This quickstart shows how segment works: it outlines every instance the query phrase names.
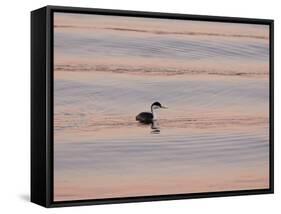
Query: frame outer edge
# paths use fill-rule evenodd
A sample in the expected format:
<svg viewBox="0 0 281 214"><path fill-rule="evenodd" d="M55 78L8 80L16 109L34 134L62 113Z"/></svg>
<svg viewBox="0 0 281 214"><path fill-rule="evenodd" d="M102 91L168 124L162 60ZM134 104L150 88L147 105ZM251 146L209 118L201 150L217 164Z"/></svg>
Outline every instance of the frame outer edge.
<svg viewBox="0 0 281 214"><path fill-rule="evenodd" d="M257 19L233 17L194 15L157 12L135 11L89 8L74 7L53 6L46 6L46 86L46 149L46 176L46 207L78 206L83 205L89 205L108 204L134 202L157 201L170 200L204 198L215 197L238 196L245 195L266 194L274 192L274 142L274 111L273 113L274 107L274 73L273 75L274 67L274 20L268 19ZM53 178L50 177L53 176L53 158L52 154L53 150L52 127L52 106L53 93L52 88L53 56L52 16L54 12L61 12L85 14L90 14L132 16L154 18L162 18L184 20L210 21L217 22L240 23L253 24L270 25L270 31L270 93L270 173L270 187L267 189L247 190L200 193L165 195L160 195L133 197L97 199L53 202Z"/></svg>
<svg viewBox="0 0 281 214"><path fill-rule="evenodd" d="M270 113L270 131L269 129L270 135L270 188L272 193L274 193L274 147L274 20L272 20L270 24L270 80L269 84L270 90L270 101L269 99L270 105L269 111Z"/></svg>
<svg viewBox="0 0 281 214"><path fill-rule="evenodd" d="M46 108L45 104L46 95L44 86L46 76L44 75L46 71L45 67L48 62L46 60L46 31L47 31L45 23L46 19L46 7L41 8L31 12L31 155L31 201L37 204L42 206L46 206L46 192L47 188L46 183L47 176L46 171L46 162L45 158L47 154L46 145L46 120L45 116Z"/></svg>

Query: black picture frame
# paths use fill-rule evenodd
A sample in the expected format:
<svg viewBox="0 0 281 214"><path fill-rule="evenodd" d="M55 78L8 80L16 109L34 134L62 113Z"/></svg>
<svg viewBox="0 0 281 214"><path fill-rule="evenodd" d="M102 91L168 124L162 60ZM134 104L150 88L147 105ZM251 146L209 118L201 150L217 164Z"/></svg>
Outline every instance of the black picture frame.
<svg viewBox="0 0 281 214"><path fill-rule="evenodd" d="M47 6L31 12L31 201L45 207L54 207L84 205L90 205L133 202L138 202L197 198L232 196L274 193L274 73L274 21L267 19L255 19L231 17L208 16L165 13L116 10L53 6ZM112 15L120 16L143 17L171 19L186 20L194 20L233 23L242 23L266 25L270 26L270 50L269 107L270 111L269 120L270 125L269 138L269 144L270 156L269 165L270 188L266 189L245 190L233 191L181 194L134 197L115 198L54 202L53 197L53 114L53 16L54 12L89 14Z"/></svg>

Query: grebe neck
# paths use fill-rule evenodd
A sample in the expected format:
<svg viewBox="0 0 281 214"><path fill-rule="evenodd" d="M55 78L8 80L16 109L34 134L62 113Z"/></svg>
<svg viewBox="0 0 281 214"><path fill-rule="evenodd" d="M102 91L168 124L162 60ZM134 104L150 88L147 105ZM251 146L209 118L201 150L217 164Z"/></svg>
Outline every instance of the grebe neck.
<svg viewBox="0 0 281 214"><path fill-rule="evenodd" d="M157 112L156 114L157 110L156 110L152 108L151 107L151 112L153 116L153 120L157 120Z"/></svg>

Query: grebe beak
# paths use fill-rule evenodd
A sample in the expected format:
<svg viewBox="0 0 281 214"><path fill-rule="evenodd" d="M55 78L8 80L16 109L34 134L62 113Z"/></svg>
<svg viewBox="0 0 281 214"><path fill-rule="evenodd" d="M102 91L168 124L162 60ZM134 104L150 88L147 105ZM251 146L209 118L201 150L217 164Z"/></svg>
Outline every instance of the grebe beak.
<svg viewBox="0 0 281 214"><path fill-rule="evenodd" d="M161 108L166 109L167 109L169 108L165 106L161 106Z"/></svg>

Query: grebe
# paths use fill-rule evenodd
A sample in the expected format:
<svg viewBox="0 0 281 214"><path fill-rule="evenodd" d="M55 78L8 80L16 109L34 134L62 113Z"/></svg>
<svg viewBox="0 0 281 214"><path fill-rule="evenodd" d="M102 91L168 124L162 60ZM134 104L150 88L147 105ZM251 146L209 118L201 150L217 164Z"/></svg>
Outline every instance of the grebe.
<svg viewBox="0 0 281 214"><path fill-rule="evenodd" d="M154 102L151 106L151 112L143 112L139 113L136 117L136 120L142 123L150 124L151 123L156 120L157 120L156 111L156 110L161 108L165 109L168 108L162 105L158 102Z"/></svg>

